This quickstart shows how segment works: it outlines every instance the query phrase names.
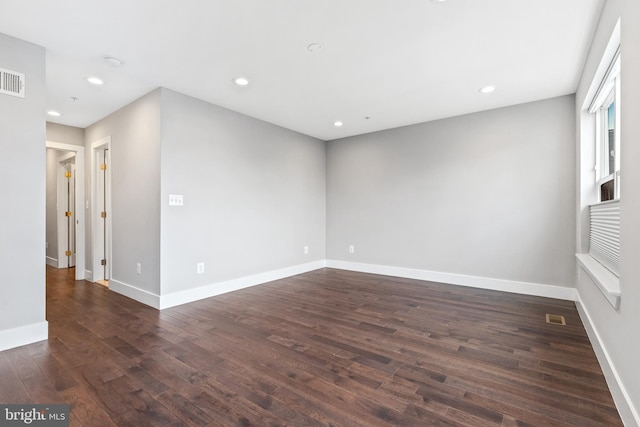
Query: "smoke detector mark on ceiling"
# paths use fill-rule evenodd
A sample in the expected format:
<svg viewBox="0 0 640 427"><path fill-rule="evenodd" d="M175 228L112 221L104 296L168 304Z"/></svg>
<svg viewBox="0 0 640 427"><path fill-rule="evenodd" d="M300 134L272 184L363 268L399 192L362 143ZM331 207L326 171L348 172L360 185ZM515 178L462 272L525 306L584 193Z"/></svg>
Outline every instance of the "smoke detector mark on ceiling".
<svg viewBox="0 0 640 427"><path fill-rule="evenodd" d="M117 58L113 57L104 57L104 62L111 67L116 68L118 68L122 66L123 65L123 61Z"/></svg>

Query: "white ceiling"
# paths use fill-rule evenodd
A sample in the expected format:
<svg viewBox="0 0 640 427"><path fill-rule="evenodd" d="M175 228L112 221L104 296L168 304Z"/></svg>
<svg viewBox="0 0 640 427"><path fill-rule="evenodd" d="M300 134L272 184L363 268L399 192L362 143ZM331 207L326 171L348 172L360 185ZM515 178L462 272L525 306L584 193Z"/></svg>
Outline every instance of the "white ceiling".
<svg viewBox="0 0 640 427"><path fill-rule="evenodd" d="M386 0L0 0L0 32L47 47L47 108L59 111L64 115L50 121L84 128L159 86L165 87L323 140L327 140L573 93L575 89L604 0ZM111 55L125 62L119 69L108 66L102 59ZM248 87L235 86L231 79L241 75L251 79ZM99 87L90 85L85 78L98 75L106 83ZM496 92L484 96L477 91L485 85L496 85ZM321 43L322 49L312 52L306 48L310 43ZM337 119L345 123L340 129L332 125Z"/></svg>

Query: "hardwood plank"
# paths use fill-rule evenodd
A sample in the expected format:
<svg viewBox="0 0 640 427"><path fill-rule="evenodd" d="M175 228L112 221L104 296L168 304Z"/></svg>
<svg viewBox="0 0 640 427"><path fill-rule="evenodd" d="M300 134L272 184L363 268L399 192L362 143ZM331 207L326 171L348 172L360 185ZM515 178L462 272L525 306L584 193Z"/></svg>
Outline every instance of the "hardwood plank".
<svg viewBox="0 0 640 427"><path fill-rule="evenodd" d="M73 418L71 425L90 426L111 427L116 425L103 408L89 395L85 389L80 386L75 386L61 391L59 394L64 398L65 402L70 405L70 411Z"/></svg>
<svg viewBox="0 0 640 427"><path fill-rule="evenodd" d="M96 285L73 279L73 270L47 268L47 317L50 328L50 340L0 353L0 400L4 403L69 403L72 426L409 426L510 426L622 426L621 422L575 306L571 302L383 276L328 269L319 270L176 307L158 311ZM567 327L545 324L545 313L565 315Z"/></svg>
<svg viewBox="0 0 640 427"><path fill-rule="evenodd" d="M10 355L15 349L6 351L0 353L0 402L9 404L10 403L28 403L32 401L24 385L10 360Z"/></svg>

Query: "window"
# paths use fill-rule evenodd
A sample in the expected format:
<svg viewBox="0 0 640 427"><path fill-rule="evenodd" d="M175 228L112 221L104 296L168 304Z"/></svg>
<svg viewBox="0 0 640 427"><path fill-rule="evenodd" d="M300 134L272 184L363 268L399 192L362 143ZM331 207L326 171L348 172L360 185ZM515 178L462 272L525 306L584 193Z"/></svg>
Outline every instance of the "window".
<svg viewBox="0 0 640 427"><path fill-rule="evenodd" d="M598 192L598 198L600 202L619 199L620 195L620 78L620 56L618 52L609 67L601 84L589 108L589 112L596 115L596 177Z"/></svg>
<svg viewBox="0 0 640 427"><path fill-rule="evenodd" d="M620 193L620 66L619 46L605 73L603 78L589 107L589 113L595 114L596 184L599 203L590 207L590 223L589 254L617 276L619 260L619 236L620 214L619 201Z"/></svg>

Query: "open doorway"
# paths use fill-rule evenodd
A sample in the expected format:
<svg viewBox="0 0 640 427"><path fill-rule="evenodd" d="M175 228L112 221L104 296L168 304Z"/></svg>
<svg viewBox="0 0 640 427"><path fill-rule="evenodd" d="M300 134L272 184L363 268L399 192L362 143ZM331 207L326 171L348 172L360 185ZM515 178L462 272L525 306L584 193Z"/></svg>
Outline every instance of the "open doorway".
<svg viewBox="0 0 640 427"><path fill-rule="evenodd" d="M54 200L55 208L48 210L48 218L51 211L56 219L47 218L47 250L54 245L56 250L48 252L46 259L47 264L57 268L75 267L75 280L81 280L85 279L85 208L84 204L85 196L84 147L69 144L47 141L46 147L50 152L47 156L56 159L52 162L47 162L48 168L54 168L48 171L48 181L55 179L55 193ZM51 232L51 227L55 227L55 232ZM53 242L48 240L52 237ZM48 182L49 186L54 184ZM48 254L55 254L55 257Z"/></svg>

